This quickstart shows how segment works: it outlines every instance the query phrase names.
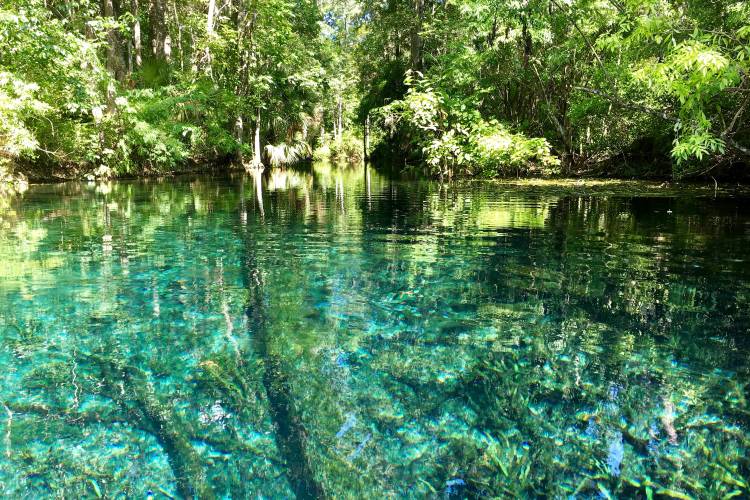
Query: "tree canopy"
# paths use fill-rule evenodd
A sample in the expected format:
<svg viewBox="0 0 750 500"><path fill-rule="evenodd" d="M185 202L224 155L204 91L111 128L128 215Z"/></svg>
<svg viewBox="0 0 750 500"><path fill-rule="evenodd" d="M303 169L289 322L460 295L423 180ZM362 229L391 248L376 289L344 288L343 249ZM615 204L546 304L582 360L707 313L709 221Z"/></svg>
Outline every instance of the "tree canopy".
<svg viewBox="0 0 750 500"><path fill-rule="evenodd" d="M35 178L155 174L214 165L278 165L318 157L361 158L363 144L373 159L422 170L439 177L574 174L645 176L744 175L750 153L747 110L750 99L750 5L745 1L719 0L285 0L0 0L0 170L3 176L19 171Z"/></svg>

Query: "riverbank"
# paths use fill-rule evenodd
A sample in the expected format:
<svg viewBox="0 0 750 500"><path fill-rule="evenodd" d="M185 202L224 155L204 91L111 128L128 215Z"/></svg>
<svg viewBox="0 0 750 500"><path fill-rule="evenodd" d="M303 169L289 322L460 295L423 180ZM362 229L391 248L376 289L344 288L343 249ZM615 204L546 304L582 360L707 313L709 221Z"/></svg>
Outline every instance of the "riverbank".
<svg viewBox="0 0 750 500"><path fill-rule="evenodd" d="M375 170L393 180L405 183L432 183L459 188L479 184L504 187L521 192L542 194L547 193L578 195L671 197L684 195L705 197L750 196L750 184L736 182L700 181L643 180L600 178L532 178L486 179L464 178L441 183L435 179L404 177L393 173L387 174L377 168L346 164L333 168L350 171L367 168ZM22 175L5 176L0 183L0 195L10 195L26 191L30 186L48 184L81 183L106 183L123 181L181 179L192 177L221 177L249 173L246 169L236 164L212 164L203 166L195 165L189 168L167 172L144 172L138 175L125 175L114 178L64 178L60 177L40 178L28 178ZM263 176L270 177L279 172L294 172L305 173L313 171L316 165L326 165L330 168L332 164L325 162L317 162L296 167L265 167L261 172Z"/></svg>
<svg viewBox="0 0 750 500"><path fill-rule="evenodd" d="M673 196L683 194L706 196L719 196L750 195L750 184L738 183L722 183L714 181L661 181L618 179L565 178L553 179L531 178L529 179L499 179L486 181L494 184L528 190L553 190L557 193L564 192L580 195L592 194L605 195L620 195Z"/></svg>

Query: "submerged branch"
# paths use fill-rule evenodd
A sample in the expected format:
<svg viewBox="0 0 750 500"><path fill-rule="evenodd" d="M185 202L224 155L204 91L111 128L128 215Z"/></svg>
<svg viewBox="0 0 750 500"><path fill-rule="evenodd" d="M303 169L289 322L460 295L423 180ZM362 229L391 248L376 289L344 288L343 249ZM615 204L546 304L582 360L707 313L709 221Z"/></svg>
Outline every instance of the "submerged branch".
<svg viewBox="0 0 750 500"><path fill-rule="evenodd" d="M110 425L118 423L123 424L131 424L130 420L122 414L93 411L76 412L66 408L53 407L38 403L29 403L9 401L3 401L1 404L12 411L14 414L27 415L34 415L45 418L53 418L62 420L70 425L91 424L103 424Z"/></svg>
<svg viewBox="0 0 750 500"><path fill-rule="evenodd" d="M276 430L275 437L277 445L287 466L287 477L297 499L315 499L326 497L323 488L315 479L310 459L306 451L307 432L300 417L295 411L290 387L280 359L271 352L268 343L266 308L263 277L257 264L254 254L254 249L248 248L243 276L249 295L246 313L249 321L250 331L258 357L263 360L263 384L269 404L271 417Z"/></svg>

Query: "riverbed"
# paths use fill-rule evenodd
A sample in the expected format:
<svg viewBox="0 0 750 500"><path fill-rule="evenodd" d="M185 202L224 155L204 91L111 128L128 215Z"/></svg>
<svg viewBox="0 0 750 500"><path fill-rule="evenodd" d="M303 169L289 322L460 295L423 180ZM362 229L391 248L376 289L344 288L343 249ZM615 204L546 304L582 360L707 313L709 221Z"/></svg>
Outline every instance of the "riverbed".
<svg viewBox="0 0 750 500"><path fill-rule="evenodd" d="M5 497L212 498L319 498L652 497L747 497L750 471L750 197L708 189L682 191L651 185L550 185L479 182L448 184L392 180L371 169L316 166L306 170L274 169L263 174L40 185L0 202L0 491Z"/></svg>

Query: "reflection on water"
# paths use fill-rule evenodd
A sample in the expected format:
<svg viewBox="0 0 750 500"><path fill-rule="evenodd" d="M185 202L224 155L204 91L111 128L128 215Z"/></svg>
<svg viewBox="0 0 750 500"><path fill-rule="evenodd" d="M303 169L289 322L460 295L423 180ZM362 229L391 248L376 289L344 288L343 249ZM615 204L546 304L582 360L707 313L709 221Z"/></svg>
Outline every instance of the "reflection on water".
<svg viewBox="0 0 750 500"><path fill-rule="evenodd" d="M7 497L82 496L184 498L313 497L664 496L747 496L750 297L750 212L744 199L686 197L578 196L552 189L516 189L483 183L449 186L391 181L371 171L317 166L308 172L273 170L257 176L41 186L0 204L0 453L0 488Z"/></svg>

